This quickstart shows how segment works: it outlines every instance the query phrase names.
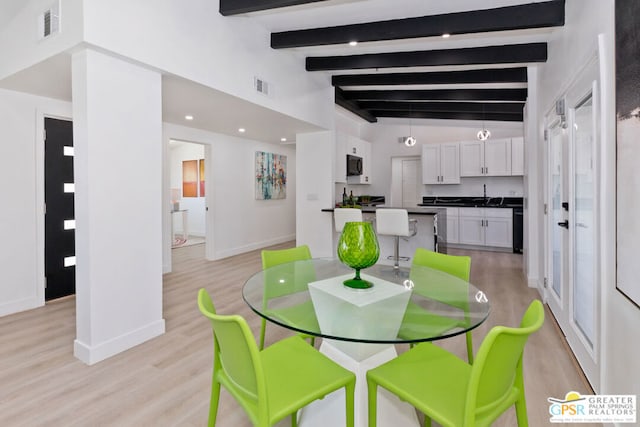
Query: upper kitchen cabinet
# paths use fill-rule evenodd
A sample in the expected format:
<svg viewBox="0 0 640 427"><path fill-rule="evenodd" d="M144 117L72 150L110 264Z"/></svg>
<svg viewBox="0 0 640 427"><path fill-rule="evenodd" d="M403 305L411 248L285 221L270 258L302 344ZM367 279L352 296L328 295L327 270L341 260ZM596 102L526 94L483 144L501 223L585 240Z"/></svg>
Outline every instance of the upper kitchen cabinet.
<svg viewBox="0 0 640 427"><path fill-rule="evenodd" d="M360 175L352 175L346 177L346 182L350 184L371 184L371 179L370 175L372 155L372 144L369 142L352 136L348 136L346 142L346 151L343 156L345 159L345 175L346 173L346 155L356 156L362 159L362 167Z"/></svg>
<svg viewBox="0 0 640 427"><path fill-rule="evenodd" d="M493 140L460 142L460 176L465 177L488 176L508 176L512 175L512 154L511 139L495 139Z"/></svg>
<svg viewBox="0 0 640 427"><path fill-rule="evenodd" d="M460 184L459 143L445 143L443 144L422 144L422 168L423 184Z"/></svg>
<svg viewBox="0 0 640 427"><path fill-rule="evenodd" d="M516 176L520 176L524 175L524 140L522 136L517 138L511 138L511 148L512 160L511 175Z"/></svg>

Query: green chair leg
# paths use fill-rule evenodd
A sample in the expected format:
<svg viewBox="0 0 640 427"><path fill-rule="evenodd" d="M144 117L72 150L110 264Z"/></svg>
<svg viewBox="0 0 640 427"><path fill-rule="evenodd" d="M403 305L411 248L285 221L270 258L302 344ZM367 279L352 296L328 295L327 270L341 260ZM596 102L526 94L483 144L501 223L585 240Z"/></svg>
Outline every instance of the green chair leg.
<svg viewBox="0 0 640 427"><path fill-rule="evenodd" d="M377 427L377 385L374 381L367 378L368 398L368 427Z"/></svg>
<svg viewBox="0 0 640 427"><path fill-rule="evenodd" d="M297 411L295 411L295 412L291 414L291 426L293 427L297 427Z"/></svg>
<svg viewBox="0 0 640 427"><path fill-rule="evenodd" d="M214 379L212 382L212 387L211 394L209 415L208 424L209 427L214 427L216 422L218 406L219 402L220 390L220 383Z"/></svg>
<svg viewBox="0 0 640 427"><path fill-rule="evenodd" d="M473 364L474 357L473 354L473 348L472 337L471 332L467 332L466 335L467 352L469 364Z"/></svg>
<svg viewBox="0 0 640 427"><path fill-rule="evenodd" d="M346 402L346 427L354 427L355 419L354 421L355 415L354 417L355 409L355 377L354 380L345 386Z"/></svg>

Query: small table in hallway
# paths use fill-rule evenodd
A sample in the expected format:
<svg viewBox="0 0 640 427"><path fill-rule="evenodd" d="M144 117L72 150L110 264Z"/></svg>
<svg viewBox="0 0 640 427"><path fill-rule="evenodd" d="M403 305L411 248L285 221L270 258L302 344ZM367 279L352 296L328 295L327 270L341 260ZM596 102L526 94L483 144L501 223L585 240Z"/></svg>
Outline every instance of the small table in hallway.
<svg viewBox="0 0 640 427"><path fill-rule="evenodd" d="M434 269L417 266L395 270L387 265L377 265L362 271L362 277L375 283L371 290L354 290L343 286L342 281L353 276L353 271L336 259L315 259L284 264L255 273L243 286L243 298L253 311L270 322L301 333L323 338L320 351L338 363L356 373L356 426L367 426L367 400L366 371L397 356L394 344L432 341L459 335L477 327L488 317L490 306L485 295L468 282ZM342 425L344 418L344 392L336 392L322 400L314 402L300 412L300 426ZM418 426L415 409L383 390L379 390L378 426ZM431 322L421 323L404 316L408 305L421 308L430 315ZM301 318L299 307L306 307Z"/></svg>

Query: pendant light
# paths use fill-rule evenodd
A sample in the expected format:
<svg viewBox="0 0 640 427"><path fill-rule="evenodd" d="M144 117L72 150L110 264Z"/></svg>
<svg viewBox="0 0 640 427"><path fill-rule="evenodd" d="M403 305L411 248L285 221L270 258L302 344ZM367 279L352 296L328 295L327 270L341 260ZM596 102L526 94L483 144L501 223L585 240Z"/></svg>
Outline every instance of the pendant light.
<svg viewBox="0 0 640 427"><path fill-rule="evenodd" d="M483 105L482 114L483 118L482 123L482 128L477 134L477 138L482 141L485 141L489 139L491 135L491 132L485 127L485 123L484 118L485 120L484 103Z"/></svg>

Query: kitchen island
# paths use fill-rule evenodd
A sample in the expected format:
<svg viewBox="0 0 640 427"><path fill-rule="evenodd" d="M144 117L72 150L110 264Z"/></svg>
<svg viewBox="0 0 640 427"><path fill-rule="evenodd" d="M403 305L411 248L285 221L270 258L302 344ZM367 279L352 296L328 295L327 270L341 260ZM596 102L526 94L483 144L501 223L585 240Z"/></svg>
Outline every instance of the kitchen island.
<svg viewBox="0 0 640 427"><path fill-rule="evenodd" d="M400 257L408 257L409 260L400 259L400 266L407 267L411 266L412 258L416 248L420 247L442 253L446 253L446 209L442 208L404 207L406 208L399 208L408 210L409 219L415 219L417 224L417 232L414 236L400 239ZM380 257L378 262L384 264L393 265L393 260L387 258L393 255L394 251L394 237L377 235L380 248ZM376 209L384 209L388 207L375 208L366 206L361 208L364 220L372 222L375 230L375 213ZM337 245L341 234L334 231L333 242L333 253L337 254ZM321 210L333 214L334 208Z"/></svg>

